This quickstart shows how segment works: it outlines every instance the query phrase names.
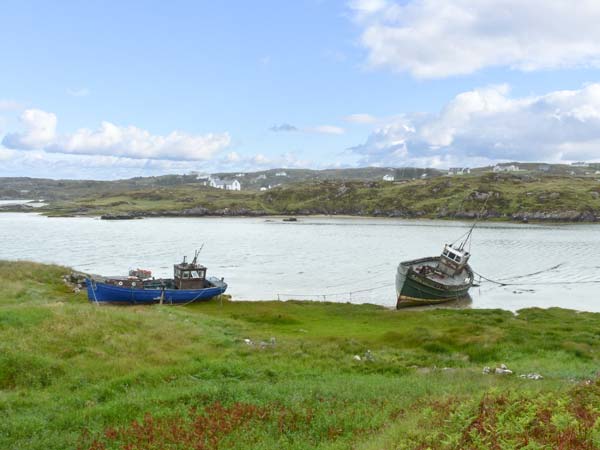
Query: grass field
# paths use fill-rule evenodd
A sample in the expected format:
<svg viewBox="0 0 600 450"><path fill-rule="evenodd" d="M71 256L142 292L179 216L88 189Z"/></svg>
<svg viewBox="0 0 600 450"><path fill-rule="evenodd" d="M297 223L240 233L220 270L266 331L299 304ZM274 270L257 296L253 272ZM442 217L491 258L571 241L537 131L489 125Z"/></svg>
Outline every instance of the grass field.
<svg viewBox="0 0 600 450"><path fill-rule="evenodd" d="M115 214L161 215L180 214L193 210L190 214L228 215L269 214L332 214L443 218L468 218L484 212L483 218L517 220L528 217L535 220L595 220L600 214L600 181L593 176L542 175L524 172L519 174L505 174L485 173L476 175L435 178L402 182L318 181L291 185L262 192L250 191L232 192L191 184L146 188L130 188L115 192L100 192L91 195L87 190L82 196L52 202L45 212L49 215L81 214L90 215Z"/></svg>
<svg viewBox="0 0 600 450"><path fill-rule="evenodd" d="M21 262L0 262L0 448L15 449L312 449L514 449L600 449L600 385L596 380L600 357L600 315L557 309L527 309L515 314L500 310L458 310L392 311L378 306L303 302L236 302L225 299L183 307L96 307L61 281L67 268ZM484 366L496 367L503 363L516 372L512 375L481 374ZM532 371L544 375L542 381L518 377Z"/></svg>

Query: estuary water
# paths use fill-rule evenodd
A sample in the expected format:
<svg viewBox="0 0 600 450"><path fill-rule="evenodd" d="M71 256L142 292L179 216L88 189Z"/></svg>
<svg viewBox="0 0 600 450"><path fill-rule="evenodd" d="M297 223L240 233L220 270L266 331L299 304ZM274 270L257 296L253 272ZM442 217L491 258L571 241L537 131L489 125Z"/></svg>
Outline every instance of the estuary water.
<svg viewBox="0 0 600 450"><path fill-rule="evenodd" d="M471 226L467 222L360 218L316 217L299 218L297 222L283 222L281 218L158 218L124 221L104 221L97 218L47 218L33 213L0 213L0 259L28 260L66 265L82 271L106 275L124 275L131 267L151 269L155 276L172 277L172 265L204 244L200 259L212 276L225 277L234 300L307 299L361 303L373 303L391 307L395 305L394 276L398 263L403 260L439 254L444 244L459 238ZM484 223L478 225L473 235L471 265L476 272L494 280L503 280L511 285L503 286L482 280L480 286L471 288L472 301L468 306L475 308L500 308L514 311L526 307L557 307L600 312L600 224L556 225Z"/></svg>

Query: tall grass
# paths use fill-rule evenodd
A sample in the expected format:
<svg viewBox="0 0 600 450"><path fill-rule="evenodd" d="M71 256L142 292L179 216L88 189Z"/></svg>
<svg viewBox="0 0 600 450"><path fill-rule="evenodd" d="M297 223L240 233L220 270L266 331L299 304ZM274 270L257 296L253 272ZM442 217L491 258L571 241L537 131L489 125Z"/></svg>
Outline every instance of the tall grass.
<svg viewBox="0 0 600 450"><path fill-rule="evenodd" d="M529 439L528 448L558 448L566 442L574 448L596 448L595 422L600 395L594 381L598 363L600 315L556 309L527 309L516 315L502 310L470 310L392 311L378 306L303 302L209 302L183 307L98 307L88 302L83 293L76 294L61 281L66 268L21 262L0 262L0 448L38 449L93 448L282 448L287 449L324 448L514 448ZM507 363L516 375L482 375L481 368ZM545 378L539 381L518 378L518 373L540 372ZM580 399L575 409L565 405ZM373 359L365 358L368 349Z"/></svg>

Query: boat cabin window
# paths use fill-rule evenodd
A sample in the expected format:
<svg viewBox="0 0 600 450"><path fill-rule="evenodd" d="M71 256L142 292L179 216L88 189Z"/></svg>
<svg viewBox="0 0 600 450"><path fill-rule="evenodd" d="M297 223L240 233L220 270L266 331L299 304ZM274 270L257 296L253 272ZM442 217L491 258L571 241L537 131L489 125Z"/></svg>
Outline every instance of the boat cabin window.
<svg viewBox="0 0 600 450"><path fill-rule="evenodd" d="M200 278L200 276L198 272L199 271L192 271L191 274L191 278L196 279Z"/></svg>
<svg viewBox="0 0 600 450"><path fill-rule="evenodd" d="M445 250L444 249L443 255L450 259L454 261L459 262L461 261L461 257L459 255L449 251Z"/></svg>
<svg viewBox="0 0 600 450"><path fill-rule="evenodd" d="M186 271L183 271L182 274L183 275L182 278L185 279L189 279L190 277L190 272Z"/></svg>

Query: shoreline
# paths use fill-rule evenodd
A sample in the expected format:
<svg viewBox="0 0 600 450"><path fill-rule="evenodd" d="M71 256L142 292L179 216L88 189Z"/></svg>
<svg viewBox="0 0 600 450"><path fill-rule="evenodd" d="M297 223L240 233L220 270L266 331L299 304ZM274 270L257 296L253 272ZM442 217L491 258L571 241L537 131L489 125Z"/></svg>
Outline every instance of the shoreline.
<svg viewBox="0 0 600 450"><path fill-rule="evenodd" d="M380 219L385 220L390 219L412 221L424 220L436 222L446 222L450 221L491 223L528 224L563 224L595 224L600 223L600 218L583 213L573 211L555 212L538 212L516 217L493 215L476 218L473 214L446 216L408 215L380 214L376 215L342 213L342 214L309 213L303 214L275 214L259 212L246 213L228 212L191 213L187 211L164 211L156 212L152 211L102 214L76 213L53 214L53 210L44 210L44 207L32 207L24 205L7 205L7 207L0 207L0 213L33 213L50 218L96 218L109 221L121 221L160 218L255 218L276 219L297 218L320 218L359 219ZM17 206L14 209L8 207Z"/></svg>

